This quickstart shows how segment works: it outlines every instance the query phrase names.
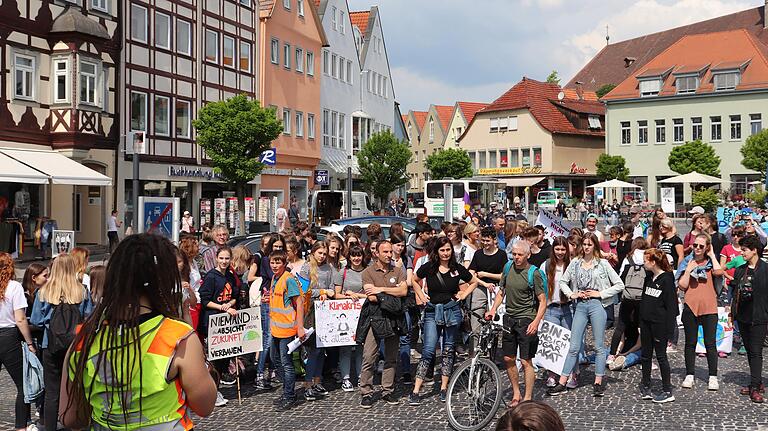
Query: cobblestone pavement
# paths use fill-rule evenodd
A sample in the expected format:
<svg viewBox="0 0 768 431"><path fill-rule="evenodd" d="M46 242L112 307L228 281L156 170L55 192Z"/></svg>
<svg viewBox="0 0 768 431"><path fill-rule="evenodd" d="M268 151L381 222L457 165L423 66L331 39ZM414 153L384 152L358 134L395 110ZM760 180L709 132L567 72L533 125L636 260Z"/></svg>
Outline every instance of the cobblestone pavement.
<svg viewBox="0 0 768 431"><path fill-rule="evenodd" d="M594 367L583 368L580 388L555 398L545 398L543 381L537 379L534 397L550 403L561 415L568 430L639 430L643 429L666 430L768 430L768 404L754 404L738 394L739 386L748 379L746 357L735 355L719 360L720 390L716 392L706 390L706 366L704 358L697 358L696 384L692 390L676 389L677 402L661 405L639 400L636 388L640 380L640 365L621 372L608 372L606 397L594 399L590 393ZM288 412L278 413L273 411L272 400L280 394L279 390L268 393L256 393L251 382L242 382L242 404L238 404L235 388L223 388L222 393L231 400L227 406L216 409L210 417L196 420L196 430L406 430L439 430L450 429L443 404L429 385L422 389L422 406L410 407L403 398L400 406L391 406L379 401L369 410L359 408L359 394L342 392L337 385L329 383L330 396L323 400L303 403ZM7 373L0 371L0 430L13 429L13 386ZM673 384L679 388L684 373L683 356L681 352L670 354L672 364ZM658 371L654 371L654 391L660 390ZM506 402L510 397L508 384L504 376ZM496 417L504 413L502 408Z"/></svg>

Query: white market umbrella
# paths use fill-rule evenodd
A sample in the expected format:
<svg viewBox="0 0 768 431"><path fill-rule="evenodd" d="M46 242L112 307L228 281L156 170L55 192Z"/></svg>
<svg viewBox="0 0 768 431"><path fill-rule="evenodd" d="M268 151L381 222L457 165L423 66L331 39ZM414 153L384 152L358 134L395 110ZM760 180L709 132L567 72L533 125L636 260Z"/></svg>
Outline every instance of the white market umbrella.
<svg viewBox="0 0 768 431"><path fill-rule="evenodd" d="M722 179L716 177L703 174L694 171L687 174L681 175L658 181L658 183L669 184L681 183L684 184L691 183L695 184L706 183L715 183L720 184L724 182Z"/></svg>
<svg viewBox="0 0 768 431"><path fill-rule="evenodd" d="M626 182L616 179L611 179L613 180L606 181L588 186L588 188L642 188L642 186Z"/></svg>

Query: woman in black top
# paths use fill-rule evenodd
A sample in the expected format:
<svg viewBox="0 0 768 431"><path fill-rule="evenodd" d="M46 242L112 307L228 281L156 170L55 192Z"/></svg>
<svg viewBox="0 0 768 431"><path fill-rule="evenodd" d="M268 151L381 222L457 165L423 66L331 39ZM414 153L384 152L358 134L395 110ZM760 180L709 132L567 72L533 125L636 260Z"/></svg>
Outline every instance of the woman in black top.
<svg viewBox="0 0 768 431"><path fill-rule="evenodd" d="M683 242L675 232L673 220L666 218L660 221L660 229L661 237L660 241L656 247L664 252L672 258L672 268L677 268L679 262L683 260L684 256L683 254L684 248Z"/></svg>
<svg viewBox="0 0 768 431"><path fill-rule="evenodd" d="M670 402L675 400L672 392L670 367L666 352L668 338L678 312L677 292L673 273L665 252L658 249L649 249L644 252L644 267L651 272L652 277L647 277L640 304L640 333L642 350L641 361L642 367L641 398L645 400L652 400L657 403L663 403ZM650 387L651 379L651 361L654 349L661 374L663 388L661 393L655 397L652 396Z"/></svg>
<svg viewBox="0 0 768 431"><path fill-rule="evenodd" d="M420 292L416 295L424 295L428 301L425 310L423 322L423 344L422 357L417 367L414 388L409 398L409 405L420 405L419 391L435 353L436 347L442 332L443 337L442 360L442 376L440 396L441 401L445 401L447 385L453 369L454 353L454 339L462 320L460 302L469 296L477 285L478 280L462 265L456 262L453 245L447 237L439 237L430 252L428 261L417 269L416 277L426 281L426 293ZM465 283L470 283L468 288L460 291L459 286ZM419 284L415 282L415 288L421 292Z"/></svg>

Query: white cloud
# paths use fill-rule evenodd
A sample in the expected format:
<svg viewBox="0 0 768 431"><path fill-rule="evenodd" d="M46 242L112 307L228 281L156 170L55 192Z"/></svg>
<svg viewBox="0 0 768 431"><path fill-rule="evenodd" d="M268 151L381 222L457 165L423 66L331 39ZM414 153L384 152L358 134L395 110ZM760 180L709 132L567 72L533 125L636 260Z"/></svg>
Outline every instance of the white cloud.
<svg viewBox="0 0 768 431"><path fill-rule="evenodd" d="M607 24L611 43L617 42L648 34L748 9L755 2L726 0L681 0L670 2L663 2L655 0L641 0L601 19L591 30L567 38L557 50L563 72L560 76L571 77L605 46L606 26Z"/></svg>
<svg viewBox="0 0 768 431"><path fill-rule="evenodd" d="M523 6L528 6L535 5L542 8L552 8L560 6L565 2L562 0L523 0L522 3Z"/></svg>

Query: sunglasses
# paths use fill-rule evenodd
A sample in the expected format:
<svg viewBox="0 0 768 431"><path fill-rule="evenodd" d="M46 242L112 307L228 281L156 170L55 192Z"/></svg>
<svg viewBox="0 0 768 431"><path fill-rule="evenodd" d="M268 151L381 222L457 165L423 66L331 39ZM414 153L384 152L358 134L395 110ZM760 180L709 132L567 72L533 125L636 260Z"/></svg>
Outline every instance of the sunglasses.
<svg viewBox="0 0 768 431"><path fill-rule="evenodd" d="M698 249L705 249L707 247L706 245L698 244L693 244L693 248Z"/></svg>

